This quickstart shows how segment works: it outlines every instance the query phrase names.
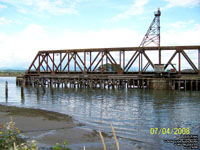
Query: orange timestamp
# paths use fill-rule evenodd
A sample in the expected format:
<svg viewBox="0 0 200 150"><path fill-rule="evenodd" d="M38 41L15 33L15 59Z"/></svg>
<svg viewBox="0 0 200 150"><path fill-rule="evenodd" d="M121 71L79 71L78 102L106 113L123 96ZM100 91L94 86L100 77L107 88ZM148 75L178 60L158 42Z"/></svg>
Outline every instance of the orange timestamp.
<svg viewBox="0 0 200 150"><path fill-rule="evenodd" d="M153 135L167 134L171 135L175 134L173 135L181 135L181 134L185 135L186 133L186 135L190 134L190 128L150 128L150 134Z"/></svg>

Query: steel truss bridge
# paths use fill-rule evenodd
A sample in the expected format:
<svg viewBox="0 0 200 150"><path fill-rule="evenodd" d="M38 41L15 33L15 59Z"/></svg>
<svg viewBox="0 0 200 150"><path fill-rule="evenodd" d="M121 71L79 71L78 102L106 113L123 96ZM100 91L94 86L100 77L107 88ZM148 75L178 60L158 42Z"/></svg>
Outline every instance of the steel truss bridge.
<svg viewBox="0 0 200 150"><path fill-rule="evenodd" d="M157 64L161 64L163 57L168 58L168 59L164 64L164 71L167 71L168 65L176 71L176 73L180 75L186 73L182 71L181 66L182 59L185 59L188 64L189 64L191 68L189 74L200 74L200 44L195 46L172 46L150 47L131 47L109 48L103 48L81 49L73 49L57 50L53 50L39 51L30 66L27 72L27 75L54 74L146 74L153 71L155 64L153 63L155 58L156 57L158 60ZM120 66L118 71L109 71L102 67L105 64L112 64ZM197 55L198 59L193 60L188 54L192 51L195 51ZM162 56L162 52L165 52L166 50L174 53L170 56ZM151 52L149 51L154 51L159 55L152 57L149 56ZM178 59L178 63L176 67L172 62L174 58ZM151 67L152 68L149 72L147 69ZM133 72L133 68L136 69L138 70L134 71Z"/></svg>

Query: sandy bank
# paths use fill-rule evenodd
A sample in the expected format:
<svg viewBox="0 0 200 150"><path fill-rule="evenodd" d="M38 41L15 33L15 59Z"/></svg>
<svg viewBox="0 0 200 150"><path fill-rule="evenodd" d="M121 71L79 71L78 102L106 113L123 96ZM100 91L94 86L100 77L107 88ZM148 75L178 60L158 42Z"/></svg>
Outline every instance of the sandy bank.
<svg viewBox="0 0 200 150"><path fill-rule="evenodd" d="M41 145L48 146L46 147L53 145L58 142L58 143L62 143L66 138L69 142L69 148L71 144L72 149L83 149L83 146L89 147L86 149L98 149L102 148L102 145L99 136L95 133L97 132L93 131L84 130L80 128L80 124L75 124L70 116L54 112L47 111L35 109L24 108L20 108L0 105L0 123L4 123L9 122L9 116L13 116L13 119L16 124L16 125L24 135L37 140L37 142ZM106 139L111 139L107 137Z"/></svg>
<svg viewBox="0 0 200 150"><path fill-rule="evenodd" d="M68 147L74 150L78 150L83 149L83 146L85 146L87 150L102 150L103 148L100 137L97 132L98 131L81 129L82 124L78 124L74 123L72 117L62 114L55 112L47 111L38 109L24 108L19 108L17 107L0 105L0 124L4 123L9 122L9 116L13 116L13 119L16 125L15 125L23 134L31 139L35 139L40 147L40 149L47 148L54 145L57 143L62 143L66 138L69 143ZM120 148L129 150L133 149L141 149L145 148L135 143L130 145L119 140ZM106 145L108 149L116 149L114 139L106 135L104 135Z"/></svg>

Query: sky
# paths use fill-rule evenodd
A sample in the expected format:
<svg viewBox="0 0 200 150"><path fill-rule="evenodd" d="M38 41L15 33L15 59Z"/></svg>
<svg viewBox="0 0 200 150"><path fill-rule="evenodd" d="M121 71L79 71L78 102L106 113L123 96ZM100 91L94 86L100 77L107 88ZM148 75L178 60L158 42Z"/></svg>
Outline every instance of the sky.
<svg viewBox="0 0 200 150"><path fill-rule="evenodd" d="M0 0L0 68L7 68L11 69L22 68L27 69L33 60L39 50L45 50L79 48L115 47L123 47L138 46L142 40L154 17L154 13L159 7L161 11L161 46L172 45L200 45L200 0L117 0L36 0ZM190 54L194 60L198 60L195 52ZM166 54L170 57L172 54Z"/></svg>

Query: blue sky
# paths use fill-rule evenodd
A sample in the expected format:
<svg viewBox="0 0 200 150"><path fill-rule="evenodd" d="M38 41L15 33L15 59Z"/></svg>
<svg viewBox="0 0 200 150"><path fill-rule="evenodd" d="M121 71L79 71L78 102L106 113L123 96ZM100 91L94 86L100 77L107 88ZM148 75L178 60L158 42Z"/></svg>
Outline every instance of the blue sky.
<svg viewBox="0 0 200 150"><path fill-rule="evenodd" d="M200 45L200 0L126 0L122 1L116 0L36 0L0 0L0 48L1 52L0 61L0 68L6 67L10 68L21 67L27 68L36 54L38 50L49 49L85 48L100 47L107 47L138 46L147 30L154 16L154 12L159 8L161 9L161 45Z"/></svg>

